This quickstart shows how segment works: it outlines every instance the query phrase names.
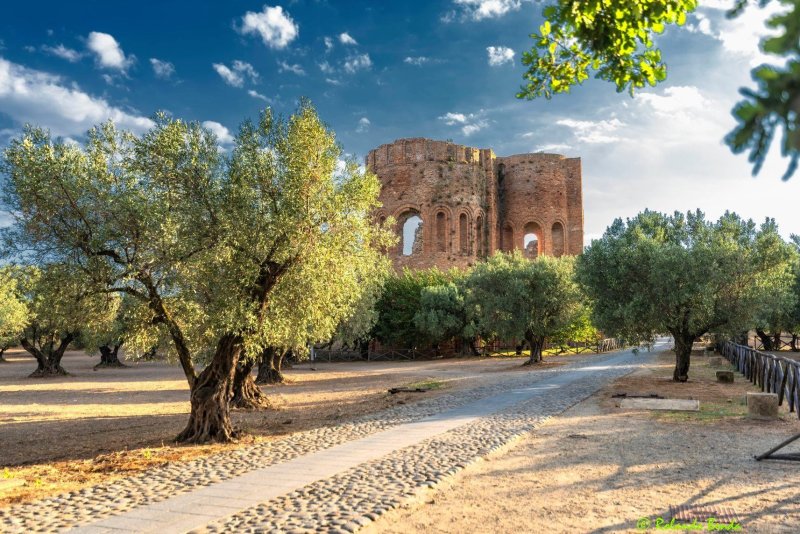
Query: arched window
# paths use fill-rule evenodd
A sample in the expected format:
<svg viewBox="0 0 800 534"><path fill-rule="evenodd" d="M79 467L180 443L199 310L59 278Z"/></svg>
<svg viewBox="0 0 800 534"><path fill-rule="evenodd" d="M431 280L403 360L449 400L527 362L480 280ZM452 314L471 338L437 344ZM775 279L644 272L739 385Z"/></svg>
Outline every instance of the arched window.
<svg viewBox="0 0 800 534"><path fill-rule="evenodd" d="M565 247L564 230L563 225L559 222L555 222L552 227L552 254L557 257L562 256L565 252Z"/></svg>
<svg viewBox="0 0 800 534"><path fill-rule="evenodd" d="M445 213L440 211L436 215L436 250L440 252L447 252L447 225Z"/></svg>
<svg viewBox="0 0 800 534"><path fill-rule="evenodd" d="M469 254L469 223L468 219L467 214L461 213L459 217L459 246L461 254Z"/></svg>
<svg viewBox="0 0 800 534"><path fill-rule="evenodd" d="M402 247L401 254L405 256L409 256L422 251L422 229L423 221L419 215L413 212L409 212L403 218L401 215L402 227Z"/></svg>
<svg viewBox="0 0 800 534"><path fill-rule="evenodd" d="M527 224L524 229L523 242L523 248L525 256L531 259L537 258L541 251L541 241L540 243L541 230L538 224L532 222Z"/></svg>
<svg viewBox="0 0 800 534"><path fill-rule="evenodd" d="M483 218L479 215L476 220L475 230L476 242L476 254L478 257L482 257L484 253L483 248Z"/></svg>
<svg viewBox="0 0 800 534"><path fill-rule="evenodd" d="M505 252L511 252L514 247L514 234L512 226L510 224L506 224L503 229L502 237L501 250Z"/></svg>

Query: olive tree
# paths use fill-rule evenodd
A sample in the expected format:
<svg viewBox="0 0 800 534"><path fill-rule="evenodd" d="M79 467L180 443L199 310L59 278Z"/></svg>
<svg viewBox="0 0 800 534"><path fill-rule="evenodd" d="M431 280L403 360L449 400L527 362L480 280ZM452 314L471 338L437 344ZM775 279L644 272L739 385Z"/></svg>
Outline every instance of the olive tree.
<svg viewBox="0 0 800 534"><path fill-rule="evenodd" d="M319 275L319 271L305 267L311 262L333 257L342 262L358 262L373 249L377 234L367 215L376 207L379 184L375 176L350 164L340 176L334 173L342 150L309 103L304 101L288 120L278 119L267 109L257 123L243 122L230 157L221 157L215 135L201 126L158 114L154 127L141 136L119 131L110 123L91 130L85 148L51 139L48 132L31 127L4 151L4 207L17 218L6 240L18 248L33 250L43 263L56 260L73 264L107 292L130 295L145 305L151 316L150 323L165 329L171 340L171 352L179 361L190 386L191 413L186 427L176 438L182 442L230 441L236 437L228 414L234 375L241 356L260 354L277 322L271 319L276 289L284 276ZM300 277L286 292L284 299L301 298L316 281ZM328 278L326 282L335 287L339 280ZM206 365L199 373L195 363ZM311 323L320 317L306 317Z"/></svg>
<svg viewBox="0 0 800 534"><path fill-rule="evenodd" d="M420 308L414 315L415 328L432 344L437 346L441 343L454 339L460 340L464 345L468 347L473 355L479 354L475 345L478 335L478 328L473 317L465 303L466 281L468 274L457 270L448 273L452 280L446 283L421 288L420 299Z"/></svg>
<svg viewBox="0 0 800 534"><path fill-rule="evenodd" d="M475 314L480 331L499 339L524 339L530 347L530 356L526 364L541 362L543 346L547 338L558 334L580 317L582 306L582 296L574 279L574 258L567 256L561 257L541 256L531 262L518 251L509 254L498 253L473 268L467 280L466 306Z"/></svg>
<svg viewBox="0 0 800 534"><path fill-rule="evenodd" d="M29 320L28 308L20 297L18 286L18 279L14 275L14 267L5 267L0 270L0 363L6 362L3 355L8 348L19 343L20 335L27 324Z"/></svg>
<svg viewBox="0 0 800 534"><path fill-rule="evenodd" d="M791 270L790 251L770 219L759 227L750 221L728 212L715 222L706 220L701 211L668 215L646 210L632 219L614 221L601 238L593 241L578 261L577 272L578 280L593 302L593 318L596 325L608 334L621 336L630 341L651 341L656 335L668 332L674 338L676 359L673 380L683 382L687 381L693 341L707 332L732 333L752 328L760 300L789 283Z"/></svg>

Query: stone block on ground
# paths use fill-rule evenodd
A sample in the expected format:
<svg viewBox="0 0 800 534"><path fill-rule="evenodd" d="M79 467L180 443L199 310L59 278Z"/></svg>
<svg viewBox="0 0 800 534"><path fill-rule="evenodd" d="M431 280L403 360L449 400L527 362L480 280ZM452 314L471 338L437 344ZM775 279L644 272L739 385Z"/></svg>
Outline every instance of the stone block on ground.
<svg viewBox="0 0 800 534"><path fill-rule="evenodd" d="M711 366L719 367L725 365L726 361L723 357L719 356L713 356L708 358L708 364Z"/></svg>
<svg viewBox="0 0 800 534"><path fill-rule="evenodd" d="M716 371L716 377L718 382L725 383L734 383L734 375L733 371L726 371Z"/></svg>
<svg viewBox="0 0 800 534"><path fill-rule="evenodd" d="M690 399L665 399L643 398L624 398L620 403L620 408L627 409L667 410L668 411L699 411L699 401Z"/></svg>
<svg viewBox="0 0 800 534"><path fill-rule="evenodd" d="M753 419L772 420L778 418L778 395L773 393L749 392L746 395L746 401L748 409L748 417Z"/></svg>

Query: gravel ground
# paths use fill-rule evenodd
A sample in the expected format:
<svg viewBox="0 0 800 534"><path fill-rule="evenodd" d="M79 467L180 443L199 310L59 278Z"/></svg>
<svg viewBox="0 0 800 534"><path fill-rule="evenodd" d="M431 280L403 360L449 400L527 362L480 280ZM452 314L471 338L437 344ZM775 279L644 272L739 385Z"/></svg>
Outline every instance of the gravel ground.
<svg viewBox="0 0 800 534"><path fill-rule="evenodd" d="M328 531L351 530L414 496L420 489L429 487L484 455L503 446L529 430L546 417L561 411L595 391L603 380L630 371L630 367L594 372L587 377L504 413L485 418L481 423L460 428L413 447L397 451L378 461L363 465L344 474L309 486L300 491L242 513L211 528L221 531L234 527L245 531L306 529ZM195 488L237 476L258 467L272 465L401 424L417 420L513 388L528 385L568 370L602 363L607 357L597 357L534 373L515 376L487 376L473 389L446 394L430 400L401 406L348 423L294 434L287 438L192 461L168 465L136 476L62 495L0 510L0 527L11 532L51 532L86 523L145 504L160 501ZM320 495L335 497L321 500Z"/></svg>

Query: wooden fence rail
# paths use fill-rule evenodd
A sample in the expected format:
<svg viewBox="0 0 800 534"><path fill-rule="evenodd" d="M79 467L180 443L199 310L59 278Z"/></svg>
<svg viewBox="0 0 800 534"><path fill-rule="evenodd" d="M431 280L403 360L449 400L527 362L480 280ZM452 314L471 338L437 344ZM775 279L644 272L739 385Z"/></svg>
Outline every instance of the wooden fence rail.
<svg viewBox="0 0 800 534"><path fill-rule="evenodd" d="M800 418L800 372L800 361L764 353L749 347L728 342L724 342L721 346L721 354L733 364L743 375L764 392L778 394L779 406L787 401L790 412L796 412Z"/></svg>

